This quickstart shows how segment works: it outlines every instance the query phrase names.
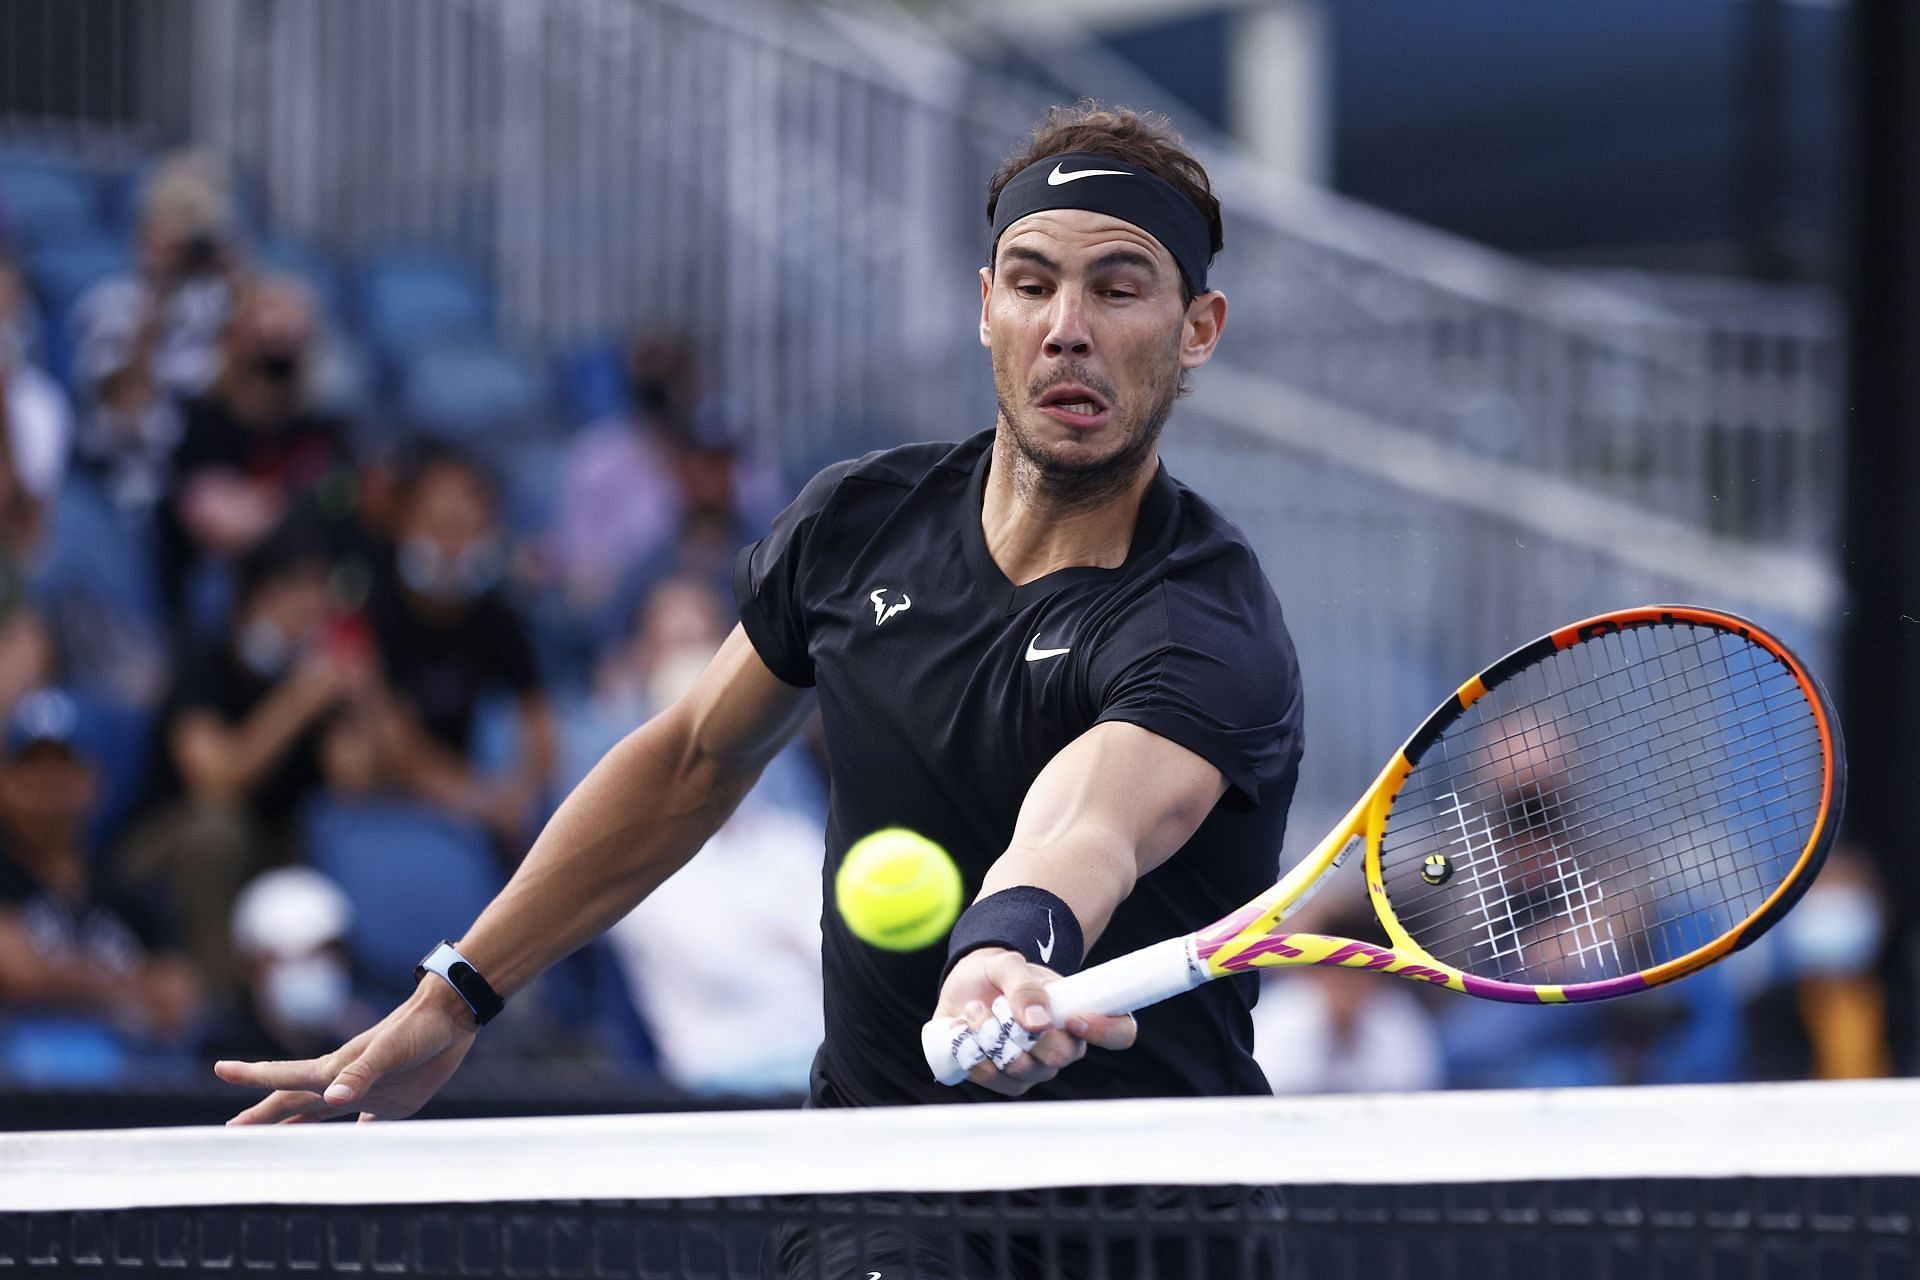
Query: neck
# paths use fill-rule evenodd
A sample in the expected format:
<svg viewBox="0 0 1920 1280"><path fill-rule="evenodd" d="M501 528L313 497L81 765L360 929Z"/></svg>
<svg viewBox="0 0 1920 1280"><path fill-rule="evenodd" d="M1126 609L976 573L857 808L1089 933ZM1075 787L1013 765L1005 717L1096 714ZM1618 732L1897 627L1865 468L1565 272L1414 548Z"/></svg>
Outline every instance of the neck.
<svg viewBox="0 0 1920 1280"><path fill-rule="evenodd" d="M1135 474L1097 492L1061 494L1017 446L1003 422L997 430L983 496L981 519L985 542L991 557L1010 581L1019 586L1068 567L1116 568L1126 562L1142 501L1158 470L1157 445L1149 451Z"/></svg>

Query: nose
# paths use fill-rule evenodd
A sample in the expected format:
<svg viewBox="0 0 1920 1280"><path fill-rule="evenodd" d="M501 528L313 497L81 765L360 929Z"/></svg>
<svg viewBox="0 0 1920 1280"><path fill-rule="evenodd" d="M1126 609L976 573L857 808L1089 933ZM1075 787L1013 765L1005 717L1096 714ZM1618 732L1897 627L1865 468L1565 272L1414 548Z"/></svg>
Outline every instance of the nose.
<svg viewBox="0 0 1920 1280"><path fill-rule="evenodd" d="M1069 289L1056 290L1049 316L1049 324L1044 343L1046 353L1051 356L1089 354L1091 346L1091 335L1086 322L1086 316L1078 298Z"/></svg>

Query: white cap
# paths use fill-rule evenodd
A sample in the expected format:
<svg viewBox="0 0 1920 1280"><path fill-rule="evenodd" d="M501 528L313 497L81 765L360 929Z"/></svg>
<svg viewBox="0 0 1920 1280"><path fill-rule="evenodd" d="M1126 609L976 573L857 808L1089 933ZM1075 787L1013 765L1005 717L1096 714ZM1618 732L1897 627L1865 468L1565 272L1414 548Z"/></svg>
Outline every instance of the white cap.
<svg viewBox="0 0 1920 1280"><path fill-rule="evenodd" d="M232 939L237 952L244 957L268 955L299 956L344 937L353 917L352 904L344 892L322 873L302 865L269 870L249 882L236 899L232 920Z"/></svg>

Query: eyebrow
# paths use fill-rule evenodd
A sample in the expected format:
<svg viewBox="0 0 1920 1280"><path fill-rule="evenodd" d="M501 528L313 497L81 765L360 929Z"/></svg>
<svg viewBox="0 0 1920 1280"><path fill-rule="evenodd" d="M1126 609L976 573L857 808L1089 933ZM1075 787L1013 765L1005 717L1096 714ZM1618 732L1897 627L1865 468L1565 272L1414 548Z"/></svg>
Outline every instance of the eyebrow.
<svg viewBox="0 0 1920 1280"><path fill-rule="evenodd" d="M1148 255L1134 249L1113 249L1102 255L1089 264L1088 271L1095 274L1120 267L1131 267L1143 270L1157 279L1159 275L1158 264ZM1062 271L1059 264L1039 251L1023 246L1009 246L1001 252L1000 259L1004 262L1018 261L1031 263L1056 274Z"/></svg>

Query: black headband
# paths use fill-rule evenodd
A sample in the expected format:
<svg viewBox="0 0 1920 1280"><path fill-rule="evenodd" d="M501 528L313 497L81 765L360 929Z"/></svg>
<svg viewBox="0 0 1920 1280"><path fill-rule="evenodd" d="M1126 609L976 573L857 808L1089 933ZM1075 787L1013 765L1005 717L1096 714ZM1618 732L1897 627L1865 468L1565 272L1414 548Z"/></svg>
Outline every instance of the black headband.
<svg viewBox="0 0 1920 1280"><path fill-rule="evenodd" d="M1053 209L1079 209L1106 214L1139 227L1168 250L1194 296L1207 292L1207 272L1212 246L1207 220L1189 199L1158 175L1113 157L1085 151L1046 156L1020 171L1005 185L996 203L990 252L997 252L998 241L1011 224L1033 213Z"/></svg>

